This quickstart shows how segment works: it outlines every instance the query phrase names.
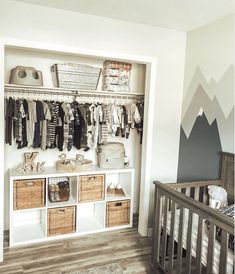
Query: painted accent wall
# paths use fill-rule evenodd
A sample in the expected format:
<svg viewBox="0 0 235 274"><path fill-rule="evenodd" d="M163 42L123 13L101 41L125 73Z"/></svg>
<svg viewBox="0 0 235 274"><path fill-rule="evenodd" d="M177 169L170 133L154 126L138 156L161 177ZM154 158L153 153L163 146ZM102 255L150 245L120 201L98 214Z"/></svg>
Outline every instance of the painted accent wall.
<svg viewBox="0 0 235 274"><path fill-rule="evenodd" d="M150 26L106 18L33 5L22 3L15 1L6 0L1 3L0 14L0 36L43 42L59 45L73 46L75 47L117 52L119 53L141 55L158 58L158 63L156 79L157 84L156 89L156 95L154 99L154 106L155 110L153 136L148 136L153 139L153 151L151 171L151 193L145 193L152 198L154 193L153 188L152 181L157 179L164 181L175 181L177 177L178 159L181 115L182 101L185 58L186 36L185 32L177 31L164 28ZM8 228L8 183L6 180L5 200L5 228ZM55 162L58 156L51 153L47 155L48 165ZM149 206L152 208L153 201L151 200ZM5 166L6 171L9 166Z"/></svg>
<svg viewBox="0 0 235 274"><path fill-rule="evenodd" d="M222 150L223 151L234 153L234 16L230 15L191 32L187 33L186 57L184 87L180 141L178 171L178 181L188 181L198 179L213 179L219 177L219 167L220 161L218 153Z"/></svg>

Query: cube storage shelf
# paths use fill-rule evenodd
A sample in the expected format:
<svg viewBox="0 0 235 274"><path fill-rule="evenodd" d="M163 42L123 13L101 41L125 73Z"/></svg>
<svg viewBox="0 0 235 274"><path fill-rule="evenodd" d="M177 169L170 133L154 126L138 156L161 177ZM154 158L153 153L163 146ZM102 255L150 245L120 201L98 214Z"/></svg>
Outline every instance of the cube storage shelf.
<svg viewBox="0 0 235 274"><path fill-rule="evenodd" d="M134 169L129 167L121 169L102 169L94 166L90 171L75 173L64 173L56 171L54 168L48 168L42 173L35 172L25 175L20 174L15 170L10 170L10 243L10 247L41 242L50 240L59 239L124 228L132 228L133 219ZM48 186L52 178L59 178L62 177L68 177L70 182L70 197L68 201L58 202L51 202L48 197ZM120 185L124 192L124 195L112 195L107 191L111 183L114 186ZM14 206L17 204L16 198L20 201L23 206L22 208ZM16 196L16 186L25 188L17 192L18 196ZM37 202L30 203L30 199L39 197ZM87 188L86 184L86 179L90 184ZM21 196L26 200L22 204ZM35 193L35 191L41 191L41 193ZM91 191L91 197L89 197L89 191ZM86 192L82 193L83 189Z"/></svg>

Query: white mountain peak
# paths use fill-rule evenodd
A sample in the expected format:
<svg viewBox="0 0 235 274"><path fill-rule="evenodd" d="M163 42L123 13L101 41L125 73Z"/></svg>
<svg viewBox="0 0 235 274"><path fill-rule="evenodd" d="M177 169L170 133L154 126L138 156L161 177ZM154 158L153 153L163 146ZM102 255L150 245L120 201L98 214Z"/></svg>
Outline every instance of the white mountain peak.
<svg viewBox="0 0 235 274"><path fill-rule="evenodd" d="M202 106L199 110L197 117L198 116L202 116L204 111L203 110Z"/></svg>

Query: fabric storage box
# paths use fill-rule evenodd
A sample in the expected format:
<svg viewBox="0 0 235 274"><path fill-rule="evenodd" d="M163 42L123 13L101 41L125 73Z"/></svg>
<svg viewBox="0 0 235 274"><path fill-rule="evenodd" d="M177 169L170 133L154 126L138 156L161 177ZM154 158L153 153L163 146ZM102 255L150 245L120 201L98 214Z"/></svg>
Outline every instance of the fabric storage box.
<svg viewBox="0 0 235 274"><path fill-rule="evenodd" d="M110 75L110 69L111 71L112 69L112 73L111 75L116 76L120 74L120 71L124 71L129 72L131 71L132 65L130 63L118 61L108 60L106 60L103 64L104 71L104 75Z"/></svg>
<svg viewBox="0 0 235 274"><path fill-rule="evenodd" d="M120 62L118 61L106 60L103 64L103 72L102 89L104 90L116 92L130 92L130 78L132 65L129 63Z"/></svg>
<svg viewBox="0 0 235 274"><path fill-rule="evenodd" d="M66 207L63 207L48 209L47 225L48 227L47 232L48 236L60 235L63 234L74 233L76 229L76 224L75 226L76 220L76 213L75 206L70 206Z"/></svg>
<svg viewBox="0 0 235 274"><path fill-rule="evenodd" d="M80 202L97 201L102 200L104 199L105 185L105 175L101 174L103 175L80 176L79 179L79 186L78 201Z"/></svg>
<svg viewBox="0 0 235 274"><path fill-rule="evenodd" d="M60 88L67 88L83 90L96 90L97 88L101 72L101 68L98 68L82 64L75 64L69 63L67 64L57 64L53 65L51 69L55 84Z"/></svg>
<svg viewBox="0 0 235 274"><path fill-rule="evenodd" d="M112 227L126 225L130 224L130 200L121 200L119 201L111 202L107 202L106 211L106 227Z"/></svg>
<svg viewBox="0 0 235 274"><path fill-rule="evenodd" d="M44 207L45 203L45 179L35 179L31 180L24 180L14 181L14 210L26 209L33 208L37 208Z"/></svg>

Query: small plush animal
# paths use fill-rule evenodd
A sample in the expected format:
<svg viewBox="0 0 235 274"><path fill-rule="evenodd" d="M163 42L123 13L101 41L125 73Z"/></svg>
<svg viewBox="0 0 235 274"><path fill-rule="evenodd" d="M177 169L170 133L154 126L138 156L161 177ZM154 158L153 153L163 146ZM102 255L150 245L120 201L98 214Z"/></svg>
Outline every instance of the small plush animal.
<svg viewBox="0 0 235 274"><path fill-rule="evenodd" d="M224 188L219 186L211 185L212 186L208 186L209 201L209 205L211 208L218 209L227 206L227 192Z"/></svg>

